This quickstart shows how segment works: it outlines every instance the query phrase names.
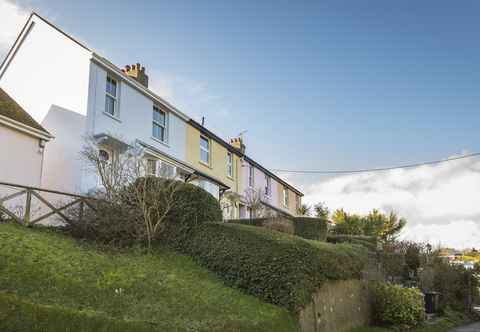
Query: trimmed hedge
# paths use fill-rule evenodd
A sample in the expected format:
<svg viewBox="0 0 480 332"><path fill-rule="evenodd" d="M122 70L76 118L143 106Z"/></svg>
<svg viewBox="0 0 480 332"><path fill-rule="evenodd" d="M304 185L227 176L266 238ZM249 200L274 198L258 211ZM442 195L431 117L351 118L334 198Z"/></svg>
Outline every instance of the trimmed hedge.
<svg viewBox="0 0 480 332"><path fill-rule="evenodd" d="M373 302L374 318L377 323L391 325L402 325L408 327L416 326L425 320L425 304L423 295L417 288L405 288L399 285L384 283L379 283L372 286L373 294Z"/></svg>
<svg viewBox="0 0 480 332"><path fill-rule="evenodd" d="M74 209L65 229L69 233L74 237L86 239L99 243L120 247L125 247L147 243L147 233L143 216L144 211L141 207L144 201L153 220L166 214L165 229L172 226L187 231L200 223L222 221L222 212L218 200L205 190L197 186L179 181L150 176L139 178L120 192L119 199L113 203L103 200L93 201L96 206L95 211L87 209L81 220L78 216L79 209ZM137 193L144 193L143 200L138 199Z"/></svg>
<svg viewBox="0 0 480 332"><path fill-rule="evenodd" d="M85 311L79 311L68 309L58 306L34 304L20 299L13 294L0 292L0 331L31 332L63 332L67 331L84 332L98 331L107 332L146 332L154 330L161 330L168 327L167 325L154 323L145 322L127 321L110 318L104 315Z"/></svg>
<svg viewBox="0 0 480 332"><path fill-rule="evenodd" d="M189 234L182 232L173 233L166 239L172 247L192 256L203 265L218 275L228 285L239 288L250 294L269 302L286 308L292 311L297 311L311 301L312 294L327 280L344 280L361 278L361 273L366 261L367 252L363 247L347 244L334 245L316 241L306 240L301 238L257 227L235 224L211 224L202 224Z"/></svg>
<svg viewBox="0 0 480 332"><path fill-rule="evenodd" d="M294 230L294 235L307 239L323 241L327 240L327 221L321 218L301 217L288 217L282 218L292 223ZM259 227L265 227L265 224L271 221L276 219L274 218L254 218L250 219L237 219L227 221L231 223L247 225Z"/></svg>
<svg viewBox="0 0 480 332"><path fill-rule="evenodd" d="M349 243L361 245L365 247L370 250L375 251L377 248L377 240L376 238L372 236L356 235L350 235L346 234L344 235L340 234L336 235L330 234L326 237L326 241L330 243Z"/></svg>
<svg viewBox="0 0 480 332"><path fill-rule="evenodd" d="M294 222L295 235L308 239L314 240L325 241L327 236L327 221L321 218L301 217L292 218L293 224Z"/></svg>

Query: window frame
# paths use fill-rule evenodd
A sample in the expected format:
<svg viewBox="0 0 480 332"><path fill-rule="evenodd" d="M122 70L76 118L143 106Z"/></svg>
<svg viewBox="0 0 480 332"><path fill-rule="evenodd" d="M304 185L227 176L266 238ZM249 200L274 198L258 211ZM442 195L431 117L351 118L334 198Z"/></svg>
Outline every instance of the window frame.
<svg viewBox="0 0 480 332"><path fill-rule="evenodd" d="M253 188L255 184L254 177L254 170L255 170L253 165L250 165L249 170L248 179L248 183L250 188Z"/></svg>
<svg viewBox="0 0 480 332"><path fill-rule="evenodd" d="M147 160L147 167L146 172L148 176L157 176L157 174L158 160L150 158L148 159ZM150 168L152 161L154 164L153 172L151 172L152 169Z"/></svg>
<svg viewBox="0 0 480 332"><path fill-rule="evenodd" d="M299 210L301 206L301 197L299 195L295 195L296 203L296 209Z"/></svg>
<svg viewBox="0 0 480 332"><path fill-rule="evenodd" d="M227 151L227 176L231 178L233 178L234 173L233 164L233 153L229 151Z"/></svg>
<svg viewBox="0 0 480 332"><path fill-rule="evenodd" d="M208 166L211 166L211 140L206 136L202 134L200 134L199 149L200 157L199 155L200 163L201 163ZM206 161L205 162L202 158L202 151L207 153L208 160ZM202 144L202 140L206 141L208 145L208 149L205 149Z"/></svg>
<svg viewBox="0 0 480 332"><path fill-rule="evenodd" d="M283 189L283 203L284 207L287 207L288 209L289 203L289 190L288 188L284 186Z"/></svg>
<svg viewBox="0 0 480 332"><path fill-rule="evenodd" d="M162 108L154 104L152 107L152 138L162 143L167 144L168 144L168 112L163 110ZM163 140L159 137L155 136L154 131L154 129L156 125L162 128L163 128ZM164 117L164 124L160 123L159 121L155 120L155 112L162 113L163 113Z"/></svg>
<svg viewBox="0 0 480 332"><path fill-rule="evenodd" d="M119 117L118 106L119 84L119 80L115 78L111 75L107 73L105 84L105 107L104 112L110 116L117 118ZM108 112L106 105L107 105L107 99L110 98L113 100L113 113ZM115 95L113 95L108 91L108 87L109 81L111 81L115 83Z"/></svg>
<svg viewBox="0 0 480 332"><path fill-rule="evenodd" d="M266 174L265 175L265 183L266 181L265 188L265 195L269 197L271 196L271 177Z"/></svg>

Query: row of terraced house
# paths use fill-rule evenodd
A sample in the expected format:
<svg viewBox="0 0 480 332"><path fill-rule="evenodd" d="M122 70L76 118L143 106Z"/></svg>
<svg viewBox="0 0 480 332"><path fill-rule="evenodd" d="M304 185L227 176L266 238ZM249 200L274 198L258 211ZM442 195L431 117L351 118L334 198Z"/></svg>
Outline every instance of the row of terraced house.
<svg viewBox="0 0 480 332"><path fill-rule="evenodd" d="M277 214L295 215L304 194L255 161L248 155L241 137L236 137L226 141L150 90L148 86L148 76L144 67L139 64L128 65L121 69L38 14L32 13L0 67L0 154L4 160L0 160L0 181L15 182L68 192L86 193L99 186L98 178L88 170L79 155L86 137L92 137L99 142L105 159L113 159L133 143L142 150L152 175L167 176L198 185L223 202L225 219L250 217L248 194L256 191L267 211Z"/></svg>

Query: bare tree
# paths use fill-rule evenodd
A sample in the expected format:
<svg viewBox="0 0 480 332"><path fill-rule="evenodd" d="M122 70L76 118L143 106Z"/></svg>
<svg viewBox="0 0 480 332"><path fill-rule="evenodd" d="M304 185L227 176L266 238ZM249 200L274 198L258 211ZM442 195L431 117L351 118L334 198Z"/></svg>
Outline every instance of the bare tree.
<svg viewBox="0 0 480 332"><path fill-rule="evenodd" d="M226 211L228 214L231 210L231 209L235 207L236 203L236 202L240 201L241 196L237 193L230 191L228 191L223 194L220 201L220 204L222 211Z"/></svg>
<svg viewBox="0 0 480 332"><path fill-rule="evenodd" d="M261 188L256 189L252 188L250 188L246 190L245 197L245 201L247 205L250 209L250 218L257 218L262 216L265 210L265 206L263 202L263 196L264 198L263 192Z"/></svg>
<svg viewBox="0 0 480 332"><path fill-rule="evenodd" d="M122 151L117 151L112 158L106 159L102 152L103 148L102 144L92 137L87 137L81 155L87 164L100 179L101 188L100 195L112 205L136 209L138 213L129 213L129 215L136 215L141 218L145 233L147 247L151 248L152 241L164 230L168 214L180 203L175 199L175 195L180 187L182 182L169 179L149 176L147 170L147 163L142 150L133 144Z"/></svg>

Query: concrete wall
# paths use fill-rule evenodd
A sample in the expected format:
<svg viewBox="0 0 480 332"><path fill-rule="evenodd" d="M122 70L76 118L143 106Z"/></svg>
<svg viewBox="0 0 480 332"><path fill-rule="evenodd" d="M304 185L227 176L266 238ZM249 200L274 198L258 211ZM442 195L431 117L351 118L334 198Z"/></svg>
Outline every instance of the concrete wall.
<svg viewBox="0 0 480 332"><path fill-rule="evenodd" d="M0 125L0 181L37 187L42 185L41 176L43 153L39 146L39 139L1 124ZM50 145L47 142L47 150Z"/></svg>
<svg viewBox="0 0 480 332"><path fill-rule="evenodd" d="M91 53L33 14L26 30L19 40L20 44L13 57L9 57L0 71L0 86L39 122L42 122L50 108L54 104L86 116L87 108L87 99L89 79L89 65Z"/></svg>
<svg viewBox="0 0 480 332"><path fill-rule="evenodd" d="M102 67L96 63L92 62L90 66L90 77L87 132L91 134L107 133L128 143L132 143L138 139L173 157L182 160L186 160L186 137L187 123L172 112L168 112L166 108L159 107L167 113L167 124L168 128L167 133L167 143L162 143L152 137L152 126L154 101L130 85L120 76L111 75L119 81L118 92L118 117L115 118L105 113L105 98L107 71Z"/></svg>
<svg viewBox="0 0 480 332"><path fill-rule="evenodd" d="M299 319L301 330L303 332L347 332L356 327L367 326L370 321L371 311L368 287L365 282L357 280L351 280L347 281L326 282L315 295L313 301L305 308L300 312Z"/></svg>

